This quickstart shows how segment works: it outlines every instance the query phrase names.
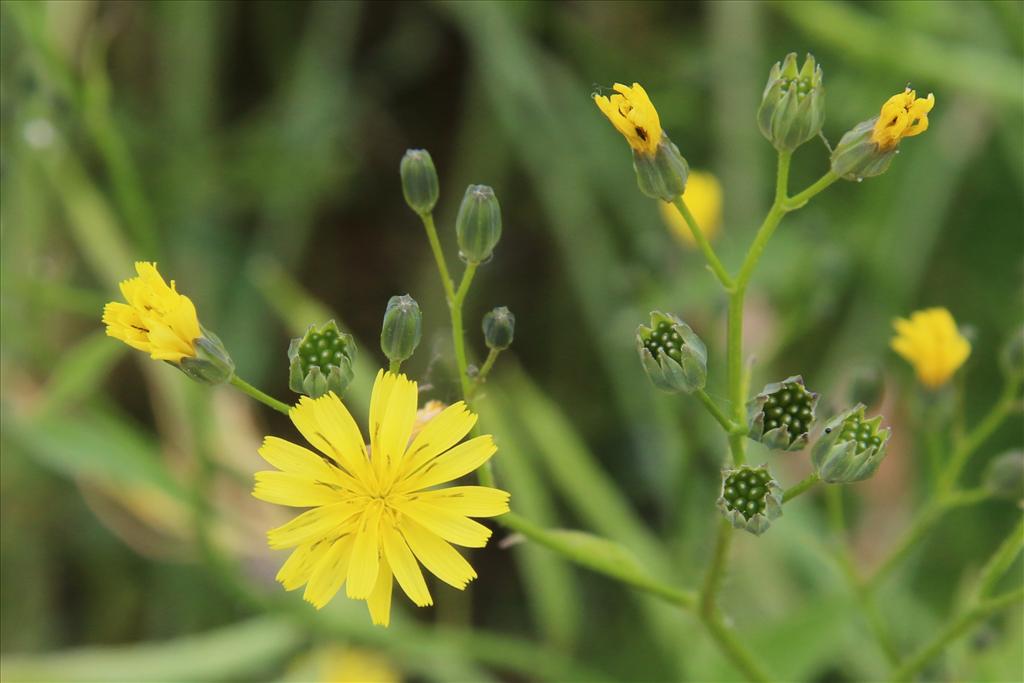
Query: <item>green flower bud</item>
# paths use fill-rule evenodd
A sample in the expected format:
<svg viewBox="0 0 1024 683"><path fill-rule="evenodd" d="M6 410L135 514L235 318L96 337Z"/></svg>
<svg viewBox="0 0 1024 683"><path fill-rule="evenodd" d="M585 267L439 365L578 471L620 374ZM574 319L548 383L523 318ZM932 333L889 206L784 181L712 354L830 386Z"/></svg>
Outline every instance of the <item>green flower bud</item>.
<svg viewBox="0 0 1024 683"><path fill-rule="evenodd" d="M1018 450L1010 450L998 456L987 465L983 478L984 487L995 497L1015 501L1024 501L1024 451Z"/></svg>
<svg viewBox="0 0 1024 683"><path fill-rule="evenodd" d="M809 431L815 417L814 412L818 401L819 395L806 389L801 376L792 376L780 382L767 385L764 390L748 403L749 437L764 444L772 449L790 451L800 450L807 445L809 438Z"/></svg>
<svg viewBox="0 0 1024 683"><path fill-rule="evenodd" d="M643 368L656 387L665 391L691 393L701 389L706 385L707 365L707 353L705 345L689 326L673 315L655 311L651 313L651 327L639 325L636 335L636 346Z"/></svg>
<svg viewBox="0 0 1024 683"><path fill-rule="evenodd" d="M651 155L635 150L633 152L634 167L640 190L649 197L669 202L684 193L689 172L688 165L676 146L667 136L663 135L655 153Z"/></svg>
<svg viewBox="0 0 1024 683"><path fill-rule="evenodd" d="M192 379L210 385L222 384L230 380L234 373L235 368L234 363L221 341L216 335L200 325L202 336L194 341L195 356L185 356L175 365Z"/></svg>
<svg viewBox="0 0 1024 683"><path fill-rule="evenodd" d="M456 232L458 245L462 256L467 262L480 264L488 260L500 238L502 229L502 223L500 206L492 188L484 185L470 185L467 189L456 218Z"/></svg>
<svg viewBox="0 0 1024 683"><path fill-rule="evenodd" d="M292 391L315 398L332 391L340 397L348 387L354 376L353 365L356 347L352 336L341 332L333 319L320 326L310 325L303 337L292 339L288 349L289 367L289 387Z"/></svg>
<svg viewBox="0 0 1024 683"><path fill-rule="evenodd" d="M429 151L418 149L409 149L405 154L400 163L400 174L403 194L407 203L417 214L424 215L430 213L433 209L438 199L439 193L439 185L437 173Z"/></svg>
<svg viewBox="0 0 1024 683"><path fill-rule="evenodd" d="M1017 328L1004 343L1000 353L1000 365L1004 373L1011 378L1020 378L1024 377L1024 326Z"/></svg>
<svg viewBox="0 0 1024 683"><path fill-rule="evenodd" d="M771 522L782 514L783 489L771 476L764 464L758 467L745 466L723 469L721 493L715 504L735 528L745 530L759 536L770 527Z"/></svg>
<svg viewBox="0 0 1024 683"><path fill-rule="evenodd" d="M401 362L410 358L421 340L422 330L422 314L418 304L410 295L392 296L387 305L382 326L381 339L381 348L386 357L392 362Z"/></svg>
<svg viewBox="0 0 1024 683"><path fill-rule="evenodd" d="M814 57L808 54L802 67L798 72L796 64L797 53L789 53L781 64L777 62L771 69L770 73L757 114L758 125L762 133L779 152L790 152L820 133L825 117L823 78L821 67L815 63Z"/></svg>
<svg viewBox="0 0 1024 683"><path fill-rule="evenodd" d="M882 150L872 137L877 117L859 123L841 138L831 155L831 171L844 179L860 181L865 178L877 176L885 172L898 152L898 147Z"/></svg>
<svg viewBox="0 0 1024 683"><path fill-rule="evenodd" d="M515 317L507 307L502 306L494 309L485 315L482 322L482 326L486 345L489 349L502 350L506 349L512 344L514 336Z"/></svg>
<svg viewBox="0 0 1024 683"><path fill-rule="evenodd" d="M863 480L872 476L885 456L890 433L889 428L879 430L881 415L869 420L865 418L865 405L858 404L831 419L826 425L823 435L812 447L811 459L822 480L828 483L849 483Z"/></svg>

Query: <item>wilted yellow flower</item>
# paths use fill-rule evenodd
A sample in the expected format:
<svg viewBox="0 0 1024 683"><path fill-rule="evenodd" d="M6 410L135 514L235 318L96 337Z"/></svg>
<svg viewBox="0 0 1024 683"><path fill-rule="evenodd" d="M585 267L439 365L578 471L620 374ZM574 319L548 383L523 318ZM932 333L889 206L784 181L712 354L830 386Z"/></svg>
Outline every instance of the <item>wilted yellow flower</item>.
<svg viewBox="0 0 1024 683"><path fill-rule="evenodd" d="M173 279L168 286L158 271L155 263L136 262L135 266L138 276L121 282L120 289L127 303L111 302L104 307L103 321L107 326L106 333L139 350L149 353L153 359L179 363L183 358L196 356L195 343L202 335L194 304L188 297L177 292Z"/></svg>
<svg viewBox="0 0 1024 683"><path fill-rule="evenodd" d="M896 319L893 324L897 334L891 341L891 347L914 367L919 381L927 387L934 389L946 383L969 356L971 351L970 343L961 334L950 312L941 306L914 312L909 319Z"/></svg>
<svg viewBox="0 0 1024 683"><path fill-rule="evenodd" d="M905 137L915 136L927 130L929 124L927 115L934 106L935 100L933 93L926 98L916 98L916 91L908 88L903 92L893 96L883 105L878 119L874 127L871 138L881 151L892 149Z"/></svg>
<svg viewBox="0 0 1024 683"><path fill-rule="evenodd" d="M624 137L633 149L640 153L651 156L655 154L662 138L662 130L658 113L643 87L635 82L631 87L617 83L612 87L616 94L610 96L594 95L593 99L601 111Z"/></svg>
<svg viewBox="0 0 1024 683"><path fill-rule="evenodd" d="M280 471L257 472L253 496L280 505L313 508L268 533L270 548L295 548L276 576L288 591L305 585L304 598L319 609L326 605L345 583L348 598L366 600L374 624L388 625L393 577L418 607L433 604L418 563L449 584L462 590L477 573L450 544L483 548L492 532L469 517L494 517L508 511L509 493L480 485L432 488L467 474L484 464L496 450L492 437L486 434L456 445L473 428L477 418L462 401L442 410L410 441L417 415L417 384L404 376L379 371L371 394L369 451L353 418L333 392L314 400L304 396L289 414L294 424L319 453L275 437L266 437L259 454Z"/></svg>
<svg viewBox="0 0 1024 683"><path fill-rule="evenodd" d="M716 176L708 172L690 170L683 198L706 238L711 241L719 230L722 219L723 198L721 185ZM665 223L682 243L689 247L697 247L692 232L678 209L671 203L659 201L659 207Z"/></svg>

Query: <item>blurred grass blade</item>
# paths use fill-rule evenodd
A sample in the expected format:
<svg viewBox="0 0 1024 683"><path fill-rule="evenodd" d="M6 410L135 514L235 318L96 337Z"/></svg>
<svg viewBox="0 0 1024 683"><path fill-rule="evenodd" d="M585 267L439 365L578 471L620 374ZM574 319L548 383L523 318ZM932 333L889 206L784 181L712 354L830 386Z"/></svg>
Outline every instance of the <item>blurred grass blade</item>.
<svg viewBox="0 0 1024 683"><path fill-rule="evenodd" d="M112 368L125 353L129 347L114 340L101 331L88 336L67 352L58 360L51 374L51 378L44 388L41 400L34 408L36 417L48 416L64 410L102 390L104 381Z"/></svg>

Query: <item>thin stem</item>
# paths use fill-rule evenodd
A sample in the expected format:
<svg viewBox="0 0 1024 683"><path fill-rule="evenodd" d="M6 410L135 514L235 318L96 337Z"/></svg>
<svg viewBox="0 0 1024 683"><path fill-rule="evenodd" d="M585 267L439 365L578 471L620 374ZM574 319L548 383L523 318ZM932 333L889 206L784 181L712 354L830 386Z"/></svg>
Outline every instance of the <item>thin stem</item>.
<svg viewBox="0 0 1024 683"><path fill-rule="evenodd" d="M397 375L400 371L401 361L395 360L389 360L389 372Z"/></svg>
<svg viewBox="0 0 1024 683"><path fill-rule="evenodd" d="M450 276L441 245L438 236L432 213L420 214L441 279L448 305L451 306L454 299L453 282Z"/></svg>
<svg viewBox="0 0 1024 683"><path fill-rule="evenodd" d="M252 398L286 415L290 413L290 406L282 402L277 400L246 382L236 375L233 375L229 383L248 395Z"/></svg>
<svg viewBox="0 0 1024 683"><path fill-rule="evenodd" d="M502 350L500 349L491 348L485 361L478 372L470 389L470 399L474 396L481 385L486 382L488 376Z"/></svg>
<svg viewBox="0 0 1024 683"><path fill-rule="evenodd" d="M733 410L733 420L738 424L746 422L745 408L746 398L743 389L742 336L744 291L735 289L730 295L728 309L727 356L727 373ZM745 463L745 434L730 433L729 440L733 463L738 466Z"/></svg>
<svg viewBox="0 0 1024 683"><path fill-rule="evenodd" d="M841 178L835 174L830 170L824 174L821 178L803 191L789 198L785 202L785 210L790 211L801 208L812 198Z"/></svg>
<svg viewBox="0 0 1024 683"><path fill-rule="evenodd" d="M725 431L731 434L737 428L732 422L721 409L706 392L705 390L700 389L695 394L708 411L719 423Z"/></svg>
<svg viewBox="0 0 1024 683"><path fill-rule="evenodd" d="M1024 599L1024 588L1019 588L999 596L979 602L956 618L924 647L895 670L888 680L899 681L908 681L926 667L929 662L941 654L951 642L965 633L973 626L996 612Z"/></svg>
<svg viewBox="0 0 1024 683"><path fill-rule="evenodd" d="M1005 383L1003 393L985 417L960 443L950 458L946 468L939 481L938 492L942 493L952 489L971 455L983 444L1002 423L1012 410L1016 402L1016 395L1020 387L1020 379L1013 379Z"/></svg>
<svg viewBox="0 0 1024 683"><path fill-rule="evenodd" d="M976 592L978 599L984 599L993 591L999 581L1008 570L1024 546L1024 516L1018 523L986 564L979 580Z"/></svg>
<svg viewBox="0 0 1024 683"><path fill-rule="evenodd" d="M714 613L717 590L720 582L723 577L733 531L731 524L723 518L719 523L712 560L706 572L700 595L700 611L703 617L707 617Z"/></svg>
<svg viewBox="0 0 1024 683"><path fill-rule="evenodd" d="M783 497L783 504L807 491L820 481L820 475L816 472L812 472L809 476L797 484L785 491Z"/></svg>
<svg viewBox="0 0 1024 683"><path fill-rule="evenodd" d="M450 310L454 350L462 393L463 397L468 401L471 396L471 386L468 371L468 365L463 330L462 307L477 268L479 264L473 263L468 263L464 272L458 289L455 293L450 303Z"/></svg>
<svg viewBox="0 0 1024 683"><path fill-rule="evenodd" d="M711 269L726 290L730 290L733 285L731 276L723 265L687 206L682 195L674 198L673 203L679 211L688 225L695 240L702 251Z"/></svg>
<svg viewBox="0 0 1024 683"><path fill-rule="evenodd" d="M767 682L773 679L763 671L762 667L736 638L733 632L724 622L720 614L716 611L712 616L703 618L703 622L708 630L730 662L740 670L748 680L758 682Z"/></svg>

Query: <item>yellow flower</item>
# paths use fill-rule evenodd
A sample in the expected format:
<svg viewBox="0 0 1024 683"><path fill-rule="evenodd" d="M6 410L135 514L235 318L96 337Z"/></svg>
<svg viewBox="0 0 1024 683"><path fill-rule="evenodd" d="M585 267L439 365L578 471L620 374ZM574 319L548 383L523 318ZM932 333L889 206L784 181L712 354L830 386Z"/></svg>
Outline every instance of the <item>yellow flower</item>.
<svg viewBox="0 0 1024 683"><path fill-rule="evenodd" d="M908 88L903 92L893 96L883 105L878 119L874 127L871 138L881 151L892 149L905 137L915 136L927 130L929 124L927 115L934 106L935 100L933 93L926 98L916 98L916 91Z"/></svg>
<svg viewBox="0 0 1024 683"><path fill-rule="evenodd" d="M970 343L961 335L950 312L946 308L936 307L915 312L907 319L897 319L893 322L897 334L891 341L891 348L912 365L920 382L931 389L938 388L948 381L969 356L971 351Z"/></svg>
<svg viewBox="0 0 1024 683"><path fill-rule="evenodd" d="M712 173L690 170L683 198L704 234L710 242L718 232L721 224L723 199L721 184ZM688 247L696 247L696 242L684 218L673 204L659 200L659 205L664 222L681 242Z"/></svg>
<svg viewBox="0 0 1024 683"><path fill-rule="evenodd" d="M402 679L399 673L388 660L370 651L358 649L329 646L321 654L318 680L327 683L400 683Z"/></svg>
<svg viewBox="0 0 1024 683"><path fill-rule="evenodd" d="M121 282L120 289L127 303L111 302L104 307L103 321L107 326L106 333L139 350L149 353L153 359L179 363L183 358L196 356L195 343L202 335L194 304L188 297L177 292L173 279L169 287L158 271L155 263L136 262L135 266L138 276Z"/></svg>
<svg viewBox="0 0 1024 683"><path fill-rule="evenodd" d="M371 394L369 451L353 418L333 392L314 400L304 396L289 414L294 424L319 453L275 437L266 437L259 454L280 471L257 472L253 496L280 505L312 508L267 534L271 549L295 548L276 576L288 591L305 585L304 598L319 609L326 605L345 583L348 598L366 600L373 623L387 626L389 622L393 577L416 606L433 604L419 564L450 585L462 590L477 575L469 564L450 544L483 548L492 532L469 517L489 517L507 513L509 493L480 485L433 488L467 474L484 464L497 451L491 435L480 436L455 445L469 433L478 418L461 401L443 410L411 438L417 416L417 384L404 376L379 371Z"/></svg>
<svg viewBox="0 0 1024 683"><path fill-rule="evenodd" d="M624 137L633 149L640 153L651 156L655 154L663 135L659 117L657 112L643 87L636 82L631 87L616 83L612 89L617 93L610 96L594 95L594 101L601 111Z"/></svg>

